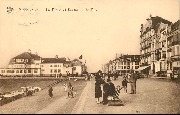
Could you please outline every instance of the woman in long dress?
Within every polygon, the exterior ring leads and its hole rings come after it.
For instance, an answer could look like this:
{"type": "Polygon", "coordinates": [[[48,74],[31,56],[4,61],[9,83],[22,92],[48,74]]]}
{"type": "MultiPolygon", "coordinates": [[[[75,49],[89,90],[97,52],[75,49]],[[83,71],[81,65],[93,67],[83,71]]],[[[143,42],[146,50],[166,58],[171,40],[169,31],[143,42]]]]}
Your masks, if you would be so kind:
{"type": "Polygon", "coordinates": [[[100,99],[98,98],[102,97],[102,95],[101,84],[99,80],[98,79],[95,83],[95,98],[97,99],[96,102],[99,103],[100,103],[100,99]]]}

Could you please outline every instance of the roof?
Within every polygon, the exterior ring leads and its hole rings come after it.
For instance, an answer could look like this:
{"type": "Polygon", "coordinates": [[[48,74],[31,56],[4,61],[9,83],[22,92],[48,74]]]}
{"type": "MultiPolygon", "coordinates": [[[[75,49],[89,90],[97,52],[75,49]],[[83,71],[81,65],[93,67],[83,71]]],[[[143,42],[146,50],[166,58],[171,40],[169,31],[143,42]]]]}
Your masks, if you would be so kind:
{"type": "Polygon", "coordinates": [[[82,62],[80,61],[81,60],[75,59],[72,61],[74,67],[75,66],[81,66],[82,64],[82,62]]]}
{"type": "Polygon", "coordinates": [[[172,23],[171,30],[175,30],[179,29],[180,24],[180,20],[178,20],[178,21],[173,24],[172,23]]]}
{"type": "Polygon", "coordinates": [[[42,63],[69,63],[69,61],[66,61],[66,58],[42,58],[42,63]]]}
{"type": "Polygon", "coordinates": [[[155,17],[151,17],[152,23],[152,27],[156,27],[158,23],[162,22],[162,23],[170,25],[173,23],[167,20],[162,18],[162,17],[157,16],[155,17]]]}
{"type": "Polygon", "coordinates": [[[142,33],[146,33],[147,32],[152,28],[156,30],[154,31],[157,32],[159,25],[160,27],[160,22],[164,23],[165,24],[171,25],[173,23],[167,20],[162,18],[162,17],[157,16],[155,17],[151,17],[150,19],[148,18],[150,20],[152,20],[152,24],[151,28],[147,27],[146,29],[145,27],[145,31],[142,33]]]}
{"type": "Polygon", "coordinates": [[[11,59],[40,59],[40,55],[39,57],[38,55],[27,52],[25,52],[23,53],[18,55],[11,59]]]}

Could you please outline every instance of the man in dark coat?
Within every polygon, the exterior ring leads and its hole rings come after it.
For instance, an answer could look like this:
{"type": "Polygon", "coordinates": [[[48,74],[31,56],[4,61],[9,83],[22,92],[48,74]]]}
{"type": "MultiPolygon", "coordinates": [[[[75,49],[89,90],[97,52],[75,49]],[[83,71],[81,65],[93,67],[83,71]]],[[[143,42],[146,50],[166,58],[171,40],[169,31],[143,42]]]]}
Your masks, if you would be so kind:
{"type": "Polygon", "coordinates": [[[49,90],[48,90],[50,98],[54,97],[53,96],[53,92],[52,94],[53,91],[53,88],[51,86],[49,90]]]}
{"type": "Polygon", "coordinates": [[[136,80],[137,82],[136,74],[132,72],[132,74],[130,76],[129,81],[131,84],[131,94],[136,94],[136,80]]]}
{"type": "Polygon", "coordinates": [[[103,103],[104,105],[108,103],[108,98],[107,100],[109,93],[109,84],[106,82],[103,86],[103,103]]]}
{"type": "Polygon", "coordinates": [[[96,102],[99,103],[100,103],[100,102],[99,98],[103,96],[102,95],[101,84],[99,80],[97,82],[96,80],[95,87],[95,98],[97,98],[96,102]]]}

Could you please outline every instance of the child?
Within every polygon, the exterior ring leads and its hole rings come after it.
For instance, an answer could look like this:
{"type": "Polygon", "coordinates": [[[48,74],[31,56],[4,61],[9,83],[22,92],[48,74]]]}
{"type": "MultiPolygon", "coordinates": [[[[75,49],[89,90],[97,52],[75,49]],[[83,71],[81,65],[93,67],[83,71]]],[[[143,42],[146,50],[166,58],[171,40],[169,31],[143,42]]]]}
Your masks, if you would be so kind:
{"type": "Polygon", "coordinates": [[[123,78],[122,85],[124,89],[124,94],[127,94],[127,84],[128,82],[125,76],[123,78]]]}
{"type": "Polygon", "coordinates": [[[66,93],[68,87],[66,81],[64,84],[64,89],[66,93]]]}

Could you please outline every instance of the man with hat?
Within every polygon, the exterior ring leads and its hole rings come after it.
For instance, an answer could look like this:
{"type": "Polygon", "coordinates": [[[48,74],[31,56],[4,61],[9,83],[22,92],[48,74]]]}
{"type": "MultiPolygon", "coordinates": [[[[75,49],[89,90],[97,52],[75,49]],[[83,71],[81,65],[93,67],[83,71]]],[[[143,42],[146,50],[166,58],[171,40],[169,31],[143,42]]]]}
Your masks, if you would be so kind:
{"type": "Polygon", "coordinates": [[[131,94],[136,94],[136,84],[137,78],[135,73],[133,71],[132,74],[130,76],[129,81],[131,84],[131,94]]]}

